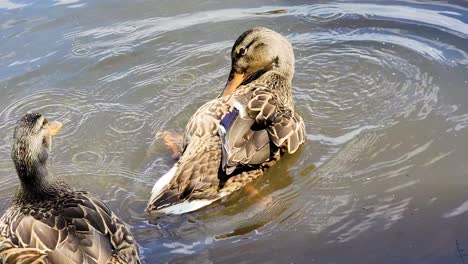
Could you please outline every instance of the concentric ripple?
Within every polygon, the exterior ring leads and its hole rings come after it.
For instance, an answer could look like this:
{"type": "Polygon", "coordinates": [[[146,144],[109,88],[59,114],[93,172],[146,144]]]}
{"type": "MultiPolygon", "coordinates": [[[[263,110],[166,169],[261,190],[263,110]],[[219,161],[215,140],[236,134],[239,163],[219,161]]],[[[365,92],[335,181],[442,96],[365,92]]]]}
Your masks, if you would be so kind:
{"type": "Polygon", "coordinates": [[[93,2],[60,1],[23,5],[7,1],[0,4],[2,41],[0,80],[0,212],[7,208],[18,183],[10,156],[13,128],[17,119],[27,112],[36,111],[64,124],[63,131],[53,139],[49,168],[51,174],[61,176],[75,188],[89,191],[102,199],[131,227],[146,262],[212,262],[216,263],[263,262],[269,258],[281,263],[363,263],[433,263],[463,262],[466,239],[467,202],[466,197],[468,99],[468,8],[452,4],[424,1],[311,2],[303,1],[274,5],[266,1],[180,3],[141,1],[137,3],[97,1],[93,2]],[[182,134],[187,122],[197,108],[220,93],[228,77],[231,45],[239,34],[252,26],[266,26],[279,32],[292,42],[296,58],[293,93],[296,109],[305,119],[308,142],[296,153],[285,157],[250,186],[198,212],[181,216],[152,217],[144,211],[152,186],[175,163],[158,134],[166,130],[182,134]]]}
{"type": "Polygon", "coordinates": [[[115,132],[119,134],[135,133],[143,128],[145,124],[147,116],[141,113],[127,113],[124,115],[119,117],[110,125],[110,129],[115,132]]]}
{"type": "Polygon", "coordinates": [[[75,154],[74,154],[71,161],[74,164],[81,167],[95,167],[103,165],[104,161],[105,161],[105,157],[102,153],[98,153],[94,151],[88,150],[86,151],[79,152],[75,154]]]}
{"type": "Polygon", "coordinates": [[[28,112],[38,112],[44,114],[49,120],[59,120],[65,124],[73,120],[73,122],[78,121],[78,126],[64,126],[60,135],[68,136],[74,134],[80,123],[84,121],[86,115],[86,111],[80,108],[85,104],[86,98],[86,94],[76,90],[62,91],[64,90],[47,90],[49,89],[31,93],[27,95],[21,95],[16,99],[12,100],[9,105],[4,108],[0,113],[0,129],[10,129],[19,117],[28,112]]]}
{"type": "MultiPolygon", "coordinates": [[[[325,127],[345,129],[352,129],[365,126],[387,126],[397,124],[399,120],[408,118],[417,119],[424,119],[436,105],[439,88],[433,84],[433,77],[423,71],[416,65],[395,53],[399,48],[393,45],[394,50],[389,50],[383,45],[375,48],[372,43],[367,48],[364,41],[362,46],[352,47],[345,47],[345,44],[335,45],[333,49],[319,50],[312,55],[301,58],[298,63],[304,70],[297,74],[299,78],[305,79],[309,76],[314,79],[307,90],[301,90],[308,93],[303,96],[313,102],[308,110],[317,117],[313,120],[319,128],[325,127]]],[[[301,50],[307,48],[300,46],[301,50]]]]}

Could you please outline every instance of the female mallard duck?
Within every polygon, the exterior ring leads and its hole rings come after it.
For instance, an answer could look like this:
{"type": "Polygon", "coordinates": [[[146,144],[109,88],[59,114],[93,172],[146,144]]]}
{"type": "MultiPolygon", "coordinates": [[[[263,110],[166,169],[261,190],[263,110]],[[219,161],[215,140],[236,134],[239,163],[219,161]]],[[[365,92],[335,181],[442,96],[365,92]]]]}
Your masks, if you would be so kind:
{"type": "Polygon", "coordinates": [[[294,153],[304,141],[305,131],[303,120],[295,111],[291,91],[291,83],[294,73],[294,55],[290,43],[279,34],[266,28],[257,27],[244,32],[236,41],[231,51],[232,66],[228,81],[223,94],[200,107],[190,120],[186,128],[180,158],[173,168],[158,180],[153,188],[147,210],[173,214],[181,214],[199,209],[237,190],[261,175],[265,169],[277,161],[283,153],[294,153]]]}
{"type": "Polygon", "coordinates": [[[140,263],[137,246],[132,235],[123,222],[117,218],[102,201],[83,191],[76,191],[71,188],[63,181],[48,174],[47,164],[52,138],[61,128],[61,122],[49,122],[42,115],[34,113],[25,115],[17,123],[14,133],[14,142],[11,155],[15,165],[21,184],[14,198],[11,206],[0,220],[0,263],[134,263],[140,263]]]}

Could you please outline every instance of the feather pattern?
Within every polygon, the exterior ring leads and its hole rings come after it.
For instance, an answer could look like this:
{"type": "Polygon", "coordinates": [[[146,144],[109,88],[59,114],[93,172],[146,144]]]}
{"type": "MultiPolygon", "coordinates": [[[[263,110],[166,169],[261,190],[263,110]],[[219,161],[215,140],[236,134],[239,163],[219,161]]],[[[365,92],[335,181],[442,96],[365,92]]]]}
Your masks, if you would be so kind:
{"type": "Polygon", "coordinates": [[[22,117],[17,123],[14,133],[14,141],[11,154],[21,184],[17,191],[10,207],[0,219],[0,264],[19,263],[66,263],[70,264],[139,263],[138,248],[130,231],[103,202],[84,191],[75,191],[59,178],[49,175],[47,167],[47,160],[51,145],[51,138],[59,131],[62,126],[60,122],[49,123],[40,113],[30,113],[22,117]]]}
{"type": "MultiPolygon", "coordinates": [[[[269,72],[253,83],[239,87],[232,95],[214,99],[201,107],[192,117],[187,126],[184,138],[184,150],[180,159],[176,164],[177,170],[170,183],[156,193],[152,193],[152,197],[148,204],[148,211],[161,211],[165,208],[189,201],[204,200],[209,204],[233,192],[258,177],[280,157],[283,152],[294,153],[305,140],[305,133],[303,120],[294,110],[291,100],[281,98],[280,90],[276,91],[270,87],[265,79],[277,78],[277,73],[269,72]]],[[[187,212],[192,210],[183,210],[187,212]]]]}
{"type": "Polygon", "coordinates": [[[223,149],[222,168],[230,175],[238,166],[248,166],[261,164],[267,161],[283,148],[286,148],[288,153],[294,153],[305,140],[304,135],[304,124],[302,118],[292,110],[291,106],[282,104],[273,91],[260,85],[251,85],[248,92],[240,94],[235,93],[233,96],[236,103],[233,111],[229,113],[221,121],[220,128],[220,133],[223,143],[223,149]],[[247,114],[244,117],[234,114],[238,112],[237,107],[242,107],[247,114]],[[245,97],[250,98],[243,106],[238,102],[242,101],[246,102],[245,97]],[[229,116],[229,123],[223,121],[229,116]]]}
{"type": "Polygon", "coordinates": [[[111,263],[139,263],[138,252],[133,236],[125,225],[109,209],[106,205],[86,192],[74,191],[69,193],[64,193],[55,199],[47,201],[42,201],[35,203],[14,203],[0,220],[0,263],[111,263]]]}
{"type": "Polygon", "coordinates": [[[291,82],[294,72],[294,55],[290,43],[278,33],[265,28],[254,28],[242,34],[234,44],[231,55],[232,65],[230,75],[223,95],[202,105],[191,118],[186,126],[182,150],[179,161],[174,166],[175,170],[167,184],[163,188],[161,183],[168,180],[167,175],[157,182],[149,200],[147,210],[165,213],[183,213],[196,210],[234,192],[262,175],[264,170],[274,164],[285,152],[294,153],[305,140],[304,120],[295,112],[291,91],[291,82]]]}

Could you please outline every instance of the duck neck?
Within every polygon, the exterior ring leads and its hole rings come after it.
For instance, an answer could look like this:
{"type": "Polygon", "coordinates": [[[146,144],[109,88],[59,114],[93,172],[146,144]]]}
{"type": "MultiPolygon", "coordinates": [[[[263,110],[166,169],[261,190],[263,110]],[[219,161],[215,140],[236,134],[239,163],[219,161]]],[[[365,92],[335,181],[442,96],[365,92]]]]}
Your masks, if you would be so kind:
{"type": "Polygon", "coordinates": [[[68,188],[68,186],[60,180],[49,176],[46,162],[35,161],[28,163],[20,161],[15,161],[15,167],[21,183],[21,185],[15,196],[15,201],[20,201],[24,203],[31,203],[35,201],[41,201],[54,198],[62,191],[68,188]]]}
{"type": "Polygon", "coordinates": [[[252,83],[257,83],[262,85],[259,86],[265,86],[270,88],[273,93],[278,95],[278,99],[281,100],[283,104],[288,105],[292,105],[291,79],[284,75],[283,73],[276,70],[271,70],[266,72],[252,83]]]}

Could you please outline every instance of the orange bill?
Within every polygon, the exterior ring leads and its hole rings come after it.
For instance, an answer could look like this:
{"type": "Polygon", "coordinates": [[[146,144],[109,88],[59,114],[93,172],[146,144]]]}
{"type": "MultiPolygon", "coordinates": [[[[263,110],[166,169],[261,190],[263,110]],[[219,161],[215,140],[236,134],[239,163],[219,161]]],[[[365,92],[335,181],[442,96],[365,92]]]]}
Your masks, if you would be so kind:
{"type": "Polygon", "coordinates": [[[224,96],[230,95],[243,81],[246,74],[244,73],[238,73],[234,72],[233,75],[233,77],[226,85],[223,95],[224,96]]]}
{"type": "Polygon", "coordinates": [[[62,123],[58,121],[54,121],[49,123],[48,128],[50,135],[53,136],[57,134],[61,129],[63,125],[62,124],[62,123]]]}

